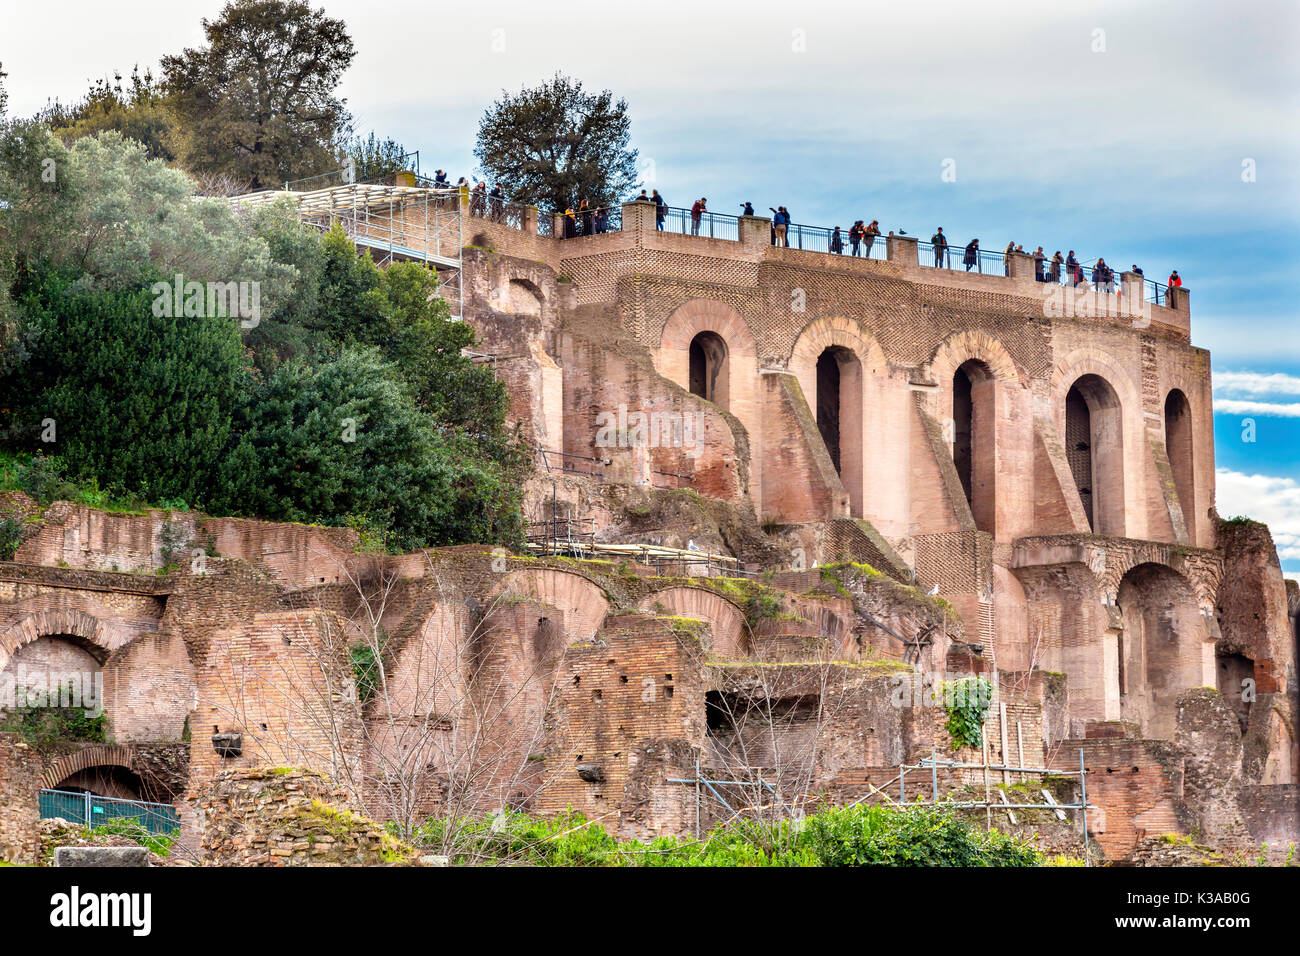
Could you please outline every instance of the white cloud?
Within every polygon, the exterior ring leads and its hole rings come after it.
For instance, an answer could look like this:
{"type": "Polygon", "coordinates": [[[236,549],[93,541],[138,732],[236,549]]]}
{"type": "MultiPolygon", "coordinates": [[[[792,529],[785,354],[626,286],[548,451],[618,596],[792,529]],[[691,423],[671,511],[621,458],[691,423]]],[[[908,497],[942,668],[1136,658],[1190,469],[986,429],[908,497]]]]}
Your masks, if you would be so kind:
{"type": "Polygon", "coordinates": [[[1246,370],[1218,372],[1213,373],[1213,386],[1216,394],[1221,392],[1254,396],[1269,394],[1300,396],[1300,377],[1283,373],[1259,373],[1246,370]]]}
{"type": "Polygon", "coordinates": [[[1250,400],[1228,399],[1216,398],[1213,403],[1214,411],[1218,413],[1300,418],[1300,403],[1275,403],[1250,400]]]}
{"type": "Polygon", "coordinates": [[[1220,467],[1216,472],[1216,488],[1217,510],[1224,517],[1243,515],[1267,524],[1272,534],[1281,561],[1300,561],[1300,483],[1293,478],[1260,474],[1247,474],[1220,467]]]}

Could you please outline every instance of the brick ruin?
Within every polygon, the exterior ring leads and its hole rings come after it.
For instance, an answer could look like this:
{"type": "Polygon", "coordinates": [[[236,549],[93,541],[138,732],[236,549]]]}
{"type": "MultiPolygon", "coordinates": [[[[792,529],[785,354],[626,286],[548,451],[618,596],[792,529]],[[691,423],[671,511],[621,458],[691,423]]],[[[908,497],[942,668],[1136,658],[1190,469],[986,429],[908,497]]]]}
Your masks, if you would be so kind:
{"type": "MultiPolygon", "coordinates": [[[[658,232],[652,205],[626,203],[619,232],[565,239],[537,234],[535,209],[511,225],[474,216],[463,198],[462,309],[511,395],[511,416],[541,452],[525,501],[534,522],[583,519],[594,541],[699,550],[732,557],[737,572],[656,567],[628,557],[510,555],[479,545],[384,557],[359,553],[353,531],[187,514],[112,515],[62,501],[42,511],[16,493],[3,506],[29,519],[15,561],[0,564],[0,671],[101,673],[112,742],[44,752],[0,733],[0,848],[8,859],[30,859],[38,846],[36,791],[66,786],[175,804],[194,855],[216,862],[305,861],[326,852],[287,833],[240,843],[230,820],[279,813],[284,787],[261,799],[269,768],[301,768],[331,781],[314,787],[379,820],[516,807],[549,814],[572,807],[627,835],[686,833],[716,822],[763,790],[782,802],[897,798],[899,765],[932,755],[978,763],[984,752],[954,748],[933,689],[956,675],[985,674],[998,688],[984,731],[990,761],[1014,767],[1088,768],[1090,846],[1110,860],[1151,858],[1152,841],[1173,833],[1223,851],[1300,841],[1296,589],[1287,590],[1267,528],[1216,515],[1209,354],[1191,346],[1188,290],[1134,318],[1121,305],[1143,297],[1137,276],[1070,315],[1050,306],[1028,256],[1012,255],[1006,276],[968,275],[921,265],[915,239],[891,235],[883,262],[771,246],[766,219],[740,217],[733,240],[658,232]],[[382,633],[379,692],[357,680],[357,641],[382,633]],[[697,775],[742,782],[699,795],[697,775]]],[[[1078,821],[1030,811],[993,814],[996,825],[1036,829],[1052,847],[1079,843],[1078,821]]],[[[904,796],[982,792],[983,782],[965,770],[908,776],[904,796]]],[[[361,826],[341,853],[373,859],[379,838],[361,826]]],[[[998,771],[997,783],[1037,790],[1036,776],[998,771]]]]}

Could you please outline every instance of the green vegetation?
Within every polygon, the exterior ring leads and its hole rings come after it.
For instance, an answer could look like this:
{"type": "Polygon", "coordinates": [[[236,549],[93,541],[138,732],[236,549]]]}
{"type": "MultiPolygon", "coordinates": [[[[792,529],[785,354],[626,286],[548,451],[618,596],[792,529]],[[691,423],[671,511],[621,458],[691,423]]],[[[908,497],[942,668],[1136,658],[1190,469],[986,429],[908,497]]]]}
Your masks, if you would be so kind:
{"type": "Polygon", "coordinates": [[[110,510],[135,511],[154,506],[358,528],[364,550],[404,550],[474,541],[510,545],[522,538],[521,488],[532,457],[505,421],[508,399],[503,385],[462,353],[476,342],[469,324],[450,321],[434,272],[412,262],[380,269],[338,229],[325,234],[298,223],[284,206],[272,205],[240,215],[225,201],[194,196],[194,182],[114,131],[79,138],[68,148],[40,124],[19,122],[0,127],[0,301],[0,486],[24,490],[41,504],[63,498],[110,510]],[[178,273],[187,284],[245,285],[259,289],[255,316],[231,316],[201,295],[177,310],[172,286],[178,273]],[[52,181],[42,176],[48,161],[58,173],[52,181]]]}
{"type": "Polygon", "coordinates": [[[161,857],[167,857],[176,838],[176,834],[153,833],[136,819],[131,817],[118,817],[98,826],[85,829],[83,836],[93,844],[97,838],[113,836],[126,838],[146,848],[152,853],[161,857]]]}
{"type": "MultiPolygon", "coordinates": [[[[363,705],[372,700],[379,683],[381,674],[379,656],[374,645],[364,640],[352,646],[349,652],[350,661],[353,671],[358,702],[363,705]]],[[[379,636],[379,643],[382,647],[384,635],[379,636]]]]}
{"type": "Polygon", "coordinates": [[[449,846],[453,863],[546,866],[1029,866],[1042,864],[1042,856],[1024,840],[973,826],[956,817],[951,810],[917,805],[903,810],[890,807],[857,807],[828,809],[807,817],[798,827],[788,821],[775,826],[751,823],[741,827],[719,827],[701,840],[666,836],[646,842],[617,839],[599,825],[574,812],[545,820],[516,812],[468,821],[431,820],[418,830],[412,842],[436,852],[449,846]]]}
{"type": "Polygon", "coordinates": [[[48,703],[20,706],[0,711],[0,731],[16,733],[27,743],[39,750],[47,750],[64,742],[82,742],[103,743],[107,741],[108,719],[102,712],[97,714],[86,708],[78,706],[58,706],[59,701],[71,702],[79,698],[69,689],[60,688],[57,692],[50,692],[48,703]]]}
{"type": "Polygon", "coordinates": [[[953,742],[954,749],[965,747],[979,749],[982,745],[982,726],[992,702],[993,687],[985,677],[977,676],[943,684],[944,706],[948,715],[947,730],[953,742]]]}

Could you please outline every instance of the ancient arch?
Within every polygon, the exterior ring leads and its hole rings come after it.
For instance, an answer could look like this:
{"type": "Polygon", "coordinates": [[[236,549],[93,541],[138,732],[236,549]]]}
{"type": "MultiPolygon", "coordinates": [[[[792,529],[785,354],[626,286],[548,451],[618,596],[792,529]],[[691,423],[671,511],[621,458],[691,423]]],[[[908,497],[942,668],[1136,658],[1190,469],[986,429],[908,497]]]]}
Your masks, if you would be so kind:
{"type": "Polygon", "coordinates": [[[572,643],[591,641],[602,625],[609,608],[609,603],[603,590],[586,576],[575,572],[551,568],[527,568],[514,571],[507,575],[497,594],[512,592],[558,609],[563,617],[562,627],[572,643]]]}
{"type": "Polygon", "coordinates": [[[1107,380],[1096,374],[1085,374],[1072,383],[1065,396],[1065,447],[1067,460],[1091,530],[1098,534],[1122,536],[1126,533],[1125,512],[1124,439],[1123,407],[1116,391],[1107,380]]]}
{"type": "Polygon", "coordinates": [[[729,386],[729,363],[726,342],[720,335],[711,331],[704,331],[697,334],[692,340],[689,347],[689,372],[688,379],[690,392],[724,409],[728,408],[729,386]]]}
{"type": "Polygon", "coordinates": [[[1172,739],[1176,725],[1178,696],[1189,688],[1215,684],[1214,645],[1191,583],[1182,575],[1162,563],[1146,562],[1133,565],[1121,578],[1116,601],[1121,624],[1115,631],[1116,647],[1103,649],[1106,660],[1114,662],[1105,675],[1107,697],[1118,697],[1121,719],[1138,722],[1145,736],[1172,739]]]}
{"type": "Polygon", "coordinates": [[[0,671],[20,648],[43,637],[57,637],[74,638],[102,663],[112,652],[125,643],[124,638],[111,627],[92,615],[74,609],[56,609],[30,613],[0,632],[0,671]]]}
{"type": "MultiPolygon", "coordinates": [[[[660,340],[660,351],[687,353],[693,340],[702,332],[713,332],[724,342],[730,356],[756,356],[756,348],[753,336],[744,318],[731,306],[725,303],[706,299],[693,299],[676,308],[665,321],[660,340]]],[[[677,378],[661,365],[659,371],[688,388],[688,382],[677,378]]]]}
{"type": "Polygon", "coordinates": [[[1164,405],[1164,428],[1166,453],[1173,475],[1176,494],[1183,516],[1189,543],[1196,544],[1196,513],[1192,415],[1189,401],[1182,389],[1174,388],[1168,392],[1164,405]]]}
{"type": "MultiPolygon", "coordinates": [[[[88,772],[100,768],[118,768],[138,778],[134,762],[134,752],[131,747],[116,745],[96,745],[60,757],[54,761],[42,776],[42,787],[46,789],[60,789],[60,785],[72,779],[85,779],[88,772]]],[[[129,799],[137,799],[140,793],[137,789],[137,795],[129,799]]],[[[108,797],[115,794],[101,794],[108,797]]]]}
{"type": "Polygon", "coordinates": [[[709,624],[711,645],[708,649],[715,656],[726,658],[744,657],[749,651],[750,643],[746,630],[746,617],[741,608],[727,598],[710,589],[686,586],[668,588],[646,596],[637,606],[641,610],[650,613],[690,618],[704,621],[709,624]]]}
{"type": "Polygon", "coordinates": [[[544,296],[541,289],[529,279],[511,278],[507,286],[503,311],[513,314],[534,315],[540,315],[544,304],[544,296]]]}
{"type": "Polygon", "coordinates": [[[958,367],[952,377],[951,428],[945,436],[951,440],[954,464],[977,529],[992,534],[996,529],[996,381],[990,367],[980,359],[970,359],[958,367]]]}
{"type": "Polygon", "coordinates": [[[871,334],[855,321],[839,317],[815,319],[803,331],[793,345],[788,369],[795,375],[850,499],[852,515],[864,516],[866,507],[866,435],[883,434],[881,385],[889,370],[882,348],[871,334]]]}
{"type": "Polygon", "coordinates": [[[1000,382],[1028,387],[1027,379],[1000,341],[984,331],[958,331],[947,337],[935,350],[926,366],[932,381],[941,383],[950,380],[959,367],[972,360],[979,360],[994,378],[1000,382]]]}

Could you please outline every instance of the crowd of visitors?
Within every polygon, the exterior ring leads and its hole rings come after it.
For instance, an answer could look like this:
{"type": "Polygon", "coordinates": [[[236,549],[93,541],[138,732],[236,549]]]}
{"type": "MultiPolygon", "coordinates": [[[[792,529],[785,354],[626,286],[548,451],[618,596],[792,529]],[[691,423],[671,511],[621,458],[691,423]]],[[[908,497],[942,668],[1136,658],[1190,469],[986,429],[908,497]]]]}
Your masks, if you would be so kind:
{"type": "MultiPolygon", "coordinates": [[[[1087,285],[1088,279],[1084,266],[1071,249],[1064,257],[1058,249],[1049,258],[1041,245],[1031,253],[1036,281],[1078,287],[1087,285]]],[[[575,208],[566,208],[561,215],[561,234],[563,238],[606,233],[610,227],[609,209],[593,206],[583,198],[575,208]]],[[[471,214],[501,222],[505,211],[505,197],[500,186],[477,182],[471,190],[471,214]]],[[[870,258],[876,239],[882,235],[878,220],[857,219],[847,231],[848,256],[870,258]]],[[[788,247],[792,220],[788,207],[770,207],[770,241],[773,246],[788,247]]],[[[1091,266],[1091,287],[1108,292],[1121,292],[1115,271],[1099,256],[1091,266]]],[[[655,204],[656,230],[664,231],[670,208],[658,189],[642,189],[635,200],[655,204]]],[[[961,250],[961,264],[967,272],[984,269],[996,256],[982,260],[980,244],[978,238],[969,241],[961,250]]],[[[950,266],[951,247],[942,227],[938,227],[930,239],[934,267],[950,266]]],[[[690,233],[700,236],[704,219],[709,213],[706,197],[699,197],[689,208],[690,233]]],[[[845,255],[845,234],[839,225],[829,233],[828,247],[830,254],[845,255]]],[[[1010,276],[1013,254],[1026,252],[1022,245],[1009,241],[1002,253],[1002,274],[1010,276]]],[[[435,188],[450,188],[449,175],[439,168],[433,180],[435,188]]],[[[1176,270],[1169,275],[1168,286],[1180,288],[1183,281],[1176,270]]],[[[752,202],[741,203],[741,216],[755,216],[752,202]]],[[[1135,263],[1130,270],[1141,278],[1143,270],[1135,263]]],[[[456,185],[463,189],[470,189],[463,176],[456,185]]]]}

